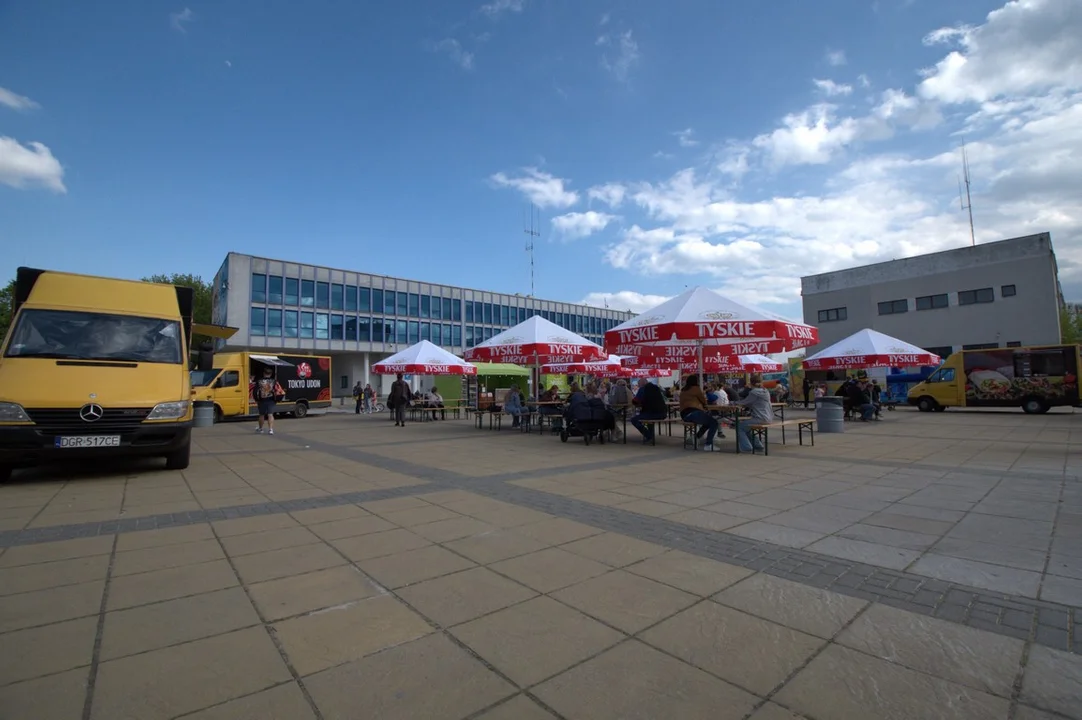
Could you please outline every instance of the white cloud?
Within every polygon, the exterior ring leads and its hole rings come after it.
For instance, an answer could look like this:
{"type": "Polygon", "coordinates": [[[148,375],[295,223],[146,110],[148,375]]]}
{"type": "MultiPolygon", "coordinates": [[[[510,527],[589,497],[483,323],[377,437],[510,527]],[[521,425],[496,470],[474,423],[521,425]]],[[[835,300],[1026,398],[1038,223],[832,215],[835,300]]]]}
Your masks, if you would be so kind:
{"type": "Polygon", "coordinates": [[[687,148],[699,145],[699,141],[693,136],[695,135],[694,130],[690,128],[687,128],[673,133],[681,147],[685,147],[687,148]]]}
{"type": "Polygon", "coordinates": [[[812,81],[818,89],[829,97],[840,96],[845,96],[851,94],[853,89],[851,85],[837,83],[830,79],[816,79],[812,81]]]}
{"type": "Polygon", "coordinates": [[[588,199],[592,201],[596,200],[604,203],[610,207],[615,208],[619,206],[623,203],[627,190],[625,186],[617,183],[609,183],[592,187],[587,192],[588,199]]]}
{"type": "Polygon", "coordinates": [[[497,18],[507,12],[516,13],[521,13],[524,9],[526,4],[525,0],[494,0],[491,2],[483,5],[479,8],[481,12],[491,18],[497,18]]]}
{"type": "Polygon", "coordinates": [[[871,87],[871,82],[867,75],[862,73],[857,78],[858,82],[862,88],[867,89],[871,87]]]}
{"type": "Polygon", "coordinates": [[[627,82],[632,69],[640,60],[641,56],[638,44],[634,39],[631,29],[615,35],[605,34],[597,38],[596,45],[605,48],[601,58],[601,66],[621,82],[627,82]]]}
{"type": "Polygon", "coordinates": [[[563,239],[570,240],[584,238],[601,231],[618,218],[613,215],[590,210],[585,212],[574,212],[555,217],[551,221],[554,228],[563,239]]]}
{"type": "Polygon", "coordinates": [[[19,95],[8,89],[0,87],[0,105],[19,111],[26,111],[40,108],[39,104],[28,97],[19,95]]]}
{"type": "Polygon", "coordinates": [[[834,67],[844,66],[847,62],[847,59],[844,50],[829,50],[826,54],[825,58],[828,64],[834,67]]]}
{"type": "Polygon", "coordinates": [[[987,102],[1007,95],[1023,93],[1028,95],[1053,88],[1082,89],[1082,53],[1079,39],[1082,35],[1082,5],[1076,0],[1015,0],[988,14],[985,24],[975,27],[961,26],[936,30],[924,38],[927,44],[954,42],[959,46],[929,70],[919,89],[922,96],[945,103],[987,102]]]}
{"type": "Polygon", "coordinates": [[[64,169],[47,146],[38,142],[31,142],[24,146],[13,138],[0,136],[0,183],[16,188],[25,188],[39,186],[60,193],[67,192],[63,181],[64,169]]]}
{"type": "Polygon", "coordinates": [[[195,20],[195,15],[190,8],[185,8],[181,11],[170,13],[169,17],[171,27],[176,31],[183,33],[187,33],[187,24],[195,20]]]}
{"type": "Polygon", "coordinates": [[[474,53],[464,50],[461,44],[458,40],[451,38],[446,38],[429,45],[429,51],[446,54],[455,64],[466,70],[472,70],[474,66],[474,53]]]}
{"type": "MultiPolygon", "coordinates": [[[[1076,39],[1082,36],[1082,4],[1075,0],[1019,0],[989,14],[984,24],[936,31],[924,40],[932,46],[957,43],[915,86],[878,92],[864,112],[843,113],[835,104],[821,103],[787,114],[777,126],[749,138],[722,139],[699,165],[681,170],[662,180],[636,181],[625,178],[616,183],[627,189],[621,212],[627,226],[604,246],[604,257],[611,266],[643,276],[715,277],[720,291],[745,302],[770,304],[799,315],[800,276],[968,245],[968,217],[958,210],[956,178],[961,159],[950,134],[965,132],[975,182],[973,200],[978,243],[1039,232],[1051,231],[1067,299],[1082,299],[1082,173],[1082,57],[1076,39]],[[810,165],[794,183],[776,170],[786,164],[810,165]],[[732,184],[733,176],[741,177],[747,193],[732,184]],[[933,127],[936,135],[920,134],[933,127]]],[[[590,298],[613,297],[611,293],[593,293],[590,298]]]]}
{"type": "Polygon", "coordinates": [[[551,208],[564,209],[575,205],[579,200],[579,194],[565,188],[566,180],[557,177],[532,167],[523,168],[521,175],[513,177],[501,172],[492,175],[490,180],[499,187],[511,188],[519,191],[540,208],[551,208]]]}
{"type": "Polygon", "coordinates": [[[595,307],[606,307],[616,310],[624,310],[639,313],[654,307],[671,298],[661,295],[642,294],[634,291],[620,291],[618,292],[593,292],[586,295],[579,303],[595,307]]]}

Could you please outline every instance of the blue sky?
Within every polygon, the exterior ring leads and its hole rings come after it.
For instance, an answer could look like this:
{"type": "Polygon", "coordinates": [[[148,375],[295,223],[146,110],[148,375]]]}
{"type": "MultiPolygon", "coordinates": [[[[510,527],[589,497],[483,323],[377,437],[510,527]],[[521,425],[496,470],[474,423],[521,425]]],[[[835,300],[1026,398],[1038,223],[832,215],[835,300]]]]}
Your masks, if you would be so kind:
{"type": "Polygon", "coordinates": [[[1082,286],[1077,274],[1082,218],[1076,191],[1082,150],[1082,66],[1076,46],[1082,23],[1077,0],[842,2],[725,3],[706,1],[492,0],[382,3],[131,1],[97,3],[0,3],[0,277],[10,277],[18,264],[130,277],[177,271],[212,276],[228,250],[508,292],[530,291],[523,221],[531,199],[541,204],[542,238],[536,243],[538,296],[640,308],[695,283],[799,317],[799,275],[965,244],[970,236],[966,216],[957,209],[958,144],[969,141],[979,242],[1051,229],[1069,293],[1082,286]]]}

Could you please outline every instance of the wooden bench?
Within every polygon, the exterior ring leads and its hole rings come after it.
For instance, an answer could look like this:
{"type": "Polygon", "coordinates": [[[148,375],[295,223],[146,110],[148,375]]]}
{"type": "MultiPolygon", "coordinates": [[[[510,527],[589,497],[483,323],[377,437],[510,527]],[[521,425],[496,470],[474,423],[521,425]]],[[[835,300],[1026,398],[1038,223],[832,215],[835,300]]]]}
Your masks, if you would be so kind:
{"type": "Polygon", "coordinates": [[[639,421],[642,425],[651,427],[653,431],[651,434],[651,445],[656,445],[656,437],[658,433],[657,426],[662,425],[667,427],[669,436],[672,436],[672,424],[675,422],[682,422],[680,421],[669,418],[661,420],[653,419],[649,420],[645,419],[640,419],[639,421]]]}
{"type": "Polygon", "coordinates": [[[814,419],[792,419],[768,424],[753,424],[749,425],[752,436],[761,442],[765,455],[769,454],[768,434],[770,429],[781,428],[782,432],[782,443],[785,444],[785,426],[798,426],[799,445],[803,446],[803,430],[809,430],[812,446],[814,446],[814,419]]]}
{"type": "Polygon", "coordinates": [[[692,450],[698,450],[698,432],[699,424],[696,422],[680,420],[684,431],[683,447],[686,449],[690,446],[692,450]]]}
{"type": "Polygon", "coordinates": [[[483,422],[486,415],[489,417],[489,430],[496,429],[498,430],[502,428],[502,411],[489,409],[479,409],[475,410],[475,416],[478,429],[483,429],[483,422]]]}

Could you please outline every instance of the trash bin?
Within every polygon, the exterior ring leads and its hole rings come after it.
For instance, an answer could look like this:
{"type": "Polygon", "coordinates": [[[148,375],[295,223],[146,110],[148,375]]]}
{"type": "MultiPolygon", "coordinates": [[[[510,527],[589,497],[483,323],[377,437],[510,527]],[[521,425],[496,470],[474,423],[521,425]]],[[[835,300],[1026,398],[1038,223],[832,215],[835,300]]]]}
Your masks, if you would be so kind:
{"type": "Polygon", "coordinates": [[[194,418],[193,425],[196,427],[204,427],[213,426],[215,421],[215,407],[213,401],[197,401],[193,403],[194,411],[194,418]]]}
{"type": "Polygon", "coordinates": [[[843,398],[838,396],[825,396],[816,400],[816,417],[817,431],[821,433],[844,433],[844,411],[843,398]]]}

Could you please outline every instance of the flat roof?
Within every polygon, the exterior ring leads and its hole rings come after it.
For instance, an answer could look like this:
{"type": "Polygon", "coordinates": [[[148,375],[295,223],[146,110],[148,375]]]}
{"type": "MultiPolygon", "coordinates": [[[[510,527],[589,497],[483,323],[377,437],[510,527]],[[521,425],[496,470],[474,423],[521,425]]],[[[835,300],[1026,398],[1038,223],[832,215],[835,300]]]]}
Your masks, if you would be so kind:
{"type": "Polygon", "coordinates": [[[228,254],[271,262],[304,266],[314,268],[320,268],[325,270],[384,278],[404,282],[420,283],[476,293],[486,293],[531,300],[537,302],[544,302],[582,308],[588,308],[624,316],[628,319],[635,316],[635,312],[609,307],[601,307],[579,303],[541,298],[535,296],[497,291],[463,287],[440,282],[395,276],[378,273],[325,266],[291,260],[287,260],[231,251],[228,254]]]}
{"type": "Polygon", "coordinates": [[[1009,262],[1027,258],[1050,256],[1054,263],[1054,253],[1049,232],[1035,234],[886,261],[801,277],[802,295],[815,294],[868,285],[950,272],[976,265],[1009,262]]]}

